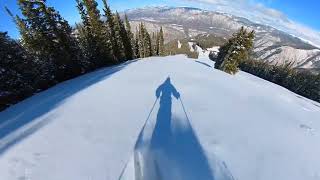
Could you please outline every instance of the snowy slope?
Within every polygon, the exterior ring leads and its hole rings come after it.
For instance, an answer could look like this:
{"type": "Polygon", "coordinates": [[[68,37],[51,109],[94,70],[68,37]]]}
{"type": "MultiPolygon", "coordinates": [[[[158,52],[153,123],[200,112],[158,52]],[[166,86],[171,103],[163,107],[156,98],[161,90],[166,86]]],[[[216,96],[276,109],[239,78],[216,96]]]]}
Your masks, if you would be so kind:
{"type": "Polygon", "coordinates": [[[320,104],[301,97],[283,88],[242,72],[232,76],[211,68],[214,64],[203,55],[196,61],[180,55],[171,57],[145,59],[101,70],[61,84],[26,100],[0,113],[0,180],[151,180],[187,180],[192,179],[241,180],[320,180],[320,104]]]}
{"type": "Polygon", "coordinates": [[[277,48],[264,52],[266,53],[261,53],[260,58],[265,59],[266,59],[270,62],[276,64],[276,63],[281,64],[283,64],[287,62],[292,62],[294,67],[307,68],[317,67],[313,64],[317,63],[320,58],[320,56],[315,56],[315,54],[320,53],[320,50],[316,49],[312,50],[296,49],[288,46],[284,46],[282,47],[277,48]]]}

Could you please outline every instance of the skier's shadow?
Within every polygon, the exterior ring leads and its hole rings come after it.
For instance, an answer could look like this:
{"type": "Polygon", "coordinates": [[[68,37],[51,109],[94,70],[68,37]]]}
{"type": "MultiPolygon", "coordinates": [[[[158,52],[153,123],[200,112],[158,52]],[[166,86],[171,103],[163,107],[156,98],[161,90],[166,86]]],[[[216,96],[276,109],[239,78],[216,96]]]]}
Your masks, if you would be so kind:
{"type": "Polygon", "coordinates": [[[155,127],[151,137],[149,146],[144,148],[142,157],[144,166],[143,169],[143,178],[138,178],[144,180],[148,180],[152,179],[157,180],[193,180],[197,179],[206,180],[213,180],[214,178],[206,156],[190,123],[186,111],[184,117],[173,117],[172,112],[172,96],[179,100],[180,108],[184,110],[183,104],[180,98],[180,94],[171,82],[170,78],[166,78],[168,79],[156,89],[156,96],[160,98],[160,107],[157,116],[155,127]]]}

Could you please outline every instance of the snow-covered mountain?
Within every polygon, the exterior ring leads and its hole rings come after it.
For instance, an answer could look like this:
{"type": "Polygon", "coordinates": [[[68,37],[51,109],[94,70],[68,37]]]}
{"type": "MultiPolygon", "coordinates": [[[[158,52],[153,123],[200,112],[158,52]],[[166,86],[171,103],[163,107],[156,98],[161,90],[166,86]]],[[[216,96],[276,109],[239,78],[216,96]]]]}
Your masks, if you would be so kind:
{"type": "Polygon", "coordinates": [[[207,11],[195,8],[179,7],[146,7],[148,8],[134,9],[126,11],[133,24],[133,28],[137,25],[139,21],[145,21],[149,30],[157,30],[160,26],[164,26],[166,34],[166,38],[168,41],[187,37],[194,37],[203,34],[213,34],[223,38],[227,38],[240,28],[242,25],[256,31],[255,51],[257,58],[275,63],[280,63],[289,61],[294,62],[294,66],[298,68],[320,68],[320,49],[298,38],[276,29],[272,27],[252,22],[247,19],[223,13],[207,11]]]}
{"type": "Polygon", "coordinates": [[[233,76],[212,68],[213,62],[208,59],[208,54],[197,48],[200,54],[200,60],[189,59],[182,55],[176,56],[147,58],[139,61],[133,61],[100,70],[60,84],[11,107],[0,113],[0,180],[7,180],[214,180],[320,180],[320,104],[299,96],[281,87],[243,72],[233,76]]]}

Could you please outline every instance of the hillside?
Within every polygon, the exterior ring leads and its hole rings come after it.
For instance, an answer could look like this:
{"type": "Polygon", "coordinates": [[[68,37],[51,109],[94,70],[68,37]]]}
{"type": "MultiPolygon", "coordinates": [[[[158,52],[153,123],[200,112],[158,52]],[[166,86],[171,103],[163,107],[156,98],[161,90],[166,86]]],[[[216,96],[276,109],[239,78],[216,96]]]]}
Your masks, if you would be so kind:
{"type": "Polygon", "coordinates": [[[181,180],[207,179],[226,180],[318,180],[320,176],[320,120],[320,104],[301,97],[281,87],[243,72],[233,76],[212,68],[213,64],[205,54],[200,54],[200,58],[196,60],[189,59],[182,55],[176,56],[147,58],[103,69],[60,84],[11,107],[0,113],[0,172],[2,180],[119,180],[148,180],[152,179],[181,180]]]}
{"type": "Polygon", "coordinates": [[[125,12],[129,17],[132,23],[133,29],[142,21],[146,23],[147,28],[151,31],[160,27],[163,26],[166,33],[166,40],[171,41],[177,39],[189,38],[190,41],[202,35],[202,39],[208,39],[208,35],[214,35],[218,37],[211,40],[221,42],[221,38],[227,39],[242,26],[244,26],[256,31],[255,50],[254,48],[255,57],[262,60],[266,60],[274,64],[279,64],[290,61],[295,63],[293,67],[305,69],[320,69],[320,49],[314,46],[309,43],[289,34],[269,26],[253,22],[247,19],[219,12],[213,12],[195,8],[181,7],[147,7],[149,8],[132,9],[125,12]]]}

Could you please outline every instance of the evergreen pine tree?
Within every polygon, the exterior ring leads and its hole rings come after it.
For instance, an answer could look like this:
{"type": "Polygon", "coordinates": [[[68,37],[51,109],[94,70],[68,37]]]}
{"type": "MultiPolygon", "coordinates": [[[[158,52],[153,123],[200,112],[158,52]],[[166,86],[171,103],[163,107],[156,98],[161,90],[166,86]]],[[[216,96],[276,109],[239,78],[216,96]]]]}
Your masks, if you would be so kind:
{"type": "Polygon", "coordinates": [[[123,47],[123,45],[120,40],[119,29],[120,29],[112,12],[109,5],[108,5],[106,0],[103,0],[104,8],[104,15],[106,19],[106,27],[108,27],[109,34],[111,46],[112,48],[112,53],[114,60],[118,62],[122,60],[123,60],[124,56],[123,47]]]}
{"type": "Polygon", "coordinates": [[[134,35],[131,30],[131,26],[127,15],[125,13],[125,22],[127,34],[128,37],[131,45],[131,50],[133,54],[132,57],[135,58],[136,56],[135,48],[134,45],[135,47],[135,42],[134,35]]]}
{"type": "Polygon", "coordinates": [[[220,48],[218,56],[216,61],[215,68],[219,69],[231,74],[235,74],[238,70],[239,64],[243,61],[247,60],[253,47],[254,33],[255,35],[254,31],[248,32],[243,26],[238,32],[233,34],[232,38],[229,39],[227,43],[220,48]]]}
{"type": "Polygon", "coordinates": [[[145,48],[146,50],[145,45],[145,31],[144,24],[142,23],[140,23],[139,28],[139,41],[138,45],[139,43],[139,48],[140,58],[144,58],[146,57],[145,48]]]}
{"type": "Polygon", "coordinates": [[[88,26],[84,28],[89,33],[88,35],[89,41],[91,45],[89,51],[93,50],[95,62],[94,62],[97,67],[101,67],[105,65],[109,65],[114,63],[111,53],[111,46],[109,43],[110,39],[109,38],[108,33],[105,28],[103,21],[101,19],[100,11],[99,11],[97,2],[94,0],[82,0],[82,3],[85,8],[85,12],[78,7],[80,13],[82,17],[83,22],[88,26]],[[87,16],[86,18],[83,16],[87,16]]]}
{"type": "Polygon", "coordinates": [[[131,36],[131,32],[129,29],[129,34],[125,26],[123,21],[122,21],[118,12],[117,11],[116,15],[120,29],[120,34],[121,40],[123,44],[126,60],[131,60],[135,57],[134,56],[131,39],[130,36],[131,36]]]}
{"type": "Polygon", "coordinates": [[[20,41],[20,42],[24,47],[28,47],[27,46],[26,42],[30,42],[31,40],[27,39],[31,36],[28,35],[28,31],[29,32],[24,21],[17,15],[13,15],[13,14],[6,6],[5,9],[6,11],[12,19],[13,21],[17,26],[21,36],[20,41]]]}
{"type": "Polygon", "coordinates": [[[99,55],[96,54],[96,50],[98,49],[97,44],[95,40],[94,35],[91,29],[92,29],[91,25],[90,25],[87,12],[81,0],[76,0],[78,10],[82,20],[82,23],[76,25],[76,28],[78,32],[78,37],[79,45],[84,57],[81,61],[81,63],[83,67],[86,71],[90,71],[98,67],[99,61],[100,63],[99,57],[100,59],[99,55]]]}
{"type": "Polygon", "coordinates": [[[136,58],[140,58],[141,56],[140,55],[139,42],[139,38],[140,34],[138,29],[136,29],[135,42],[134,41],[135,45],[134,43],[134,49],[136,57],[136,58]]]}
{"type": "Polygon", "coordinates": [[[159,56],[165,56],[166,55],[165,51],[164,42],[164,36],[163,29],[161,26],[159,34],[159,56]]]}
{"type": "Polygon", "coordinates": [[[120,54],[116,55],[120,61],[124,61],[126,58],[125,50],[123,40],[121,30],[122,32],[121,27],[122,21],[118,15],[117,11],[115,15],[114,13],[114,23],[115,21],[114,28],[115,36],[115,40],[119,48],[119,53],[120,54]]]}
{"type": "Polygon", "coordinates": [[[23,32],[22,36],[24,43],[30,52],[36,54],[40,59],[48,61],[46,64],[53,64],[53,76],[58,81],[62,81],[75,76],[81,72],[79,61],[80,52],[75,39],[72,34],[72,30],[67,21],[62,18],[58,12],[51,7],[47,7],[44,0],[35,1],[19,0],[18,4],[25,19],[19,19],[18,27],[21,27],[20,32],[23,32]]]}
{"type": "Polygon", "coordinates": [[[87,20],[88,22],[91,26],[92,30],[95,34],[94,35],[98,36],[102,36],[103,32],[103,23],[101,19],[100,11],[99,11],[97,2],[94,0],[82,0],[83,4],[85,7],[87,11],[87,20]]]}
{"type": "Polygon", "coordinates": [[[159,56],[160,54],[159,49],[160,51],[160,35],[158,32],[156,35],[156,46],[155,44],[156,51],[156,55],[159,56]]]}
{"type": "Polygon", "coordinates": [[[33,60],[22,47],[20,44],[8,37],[6,32],[0,32],[0,110],[1,110],[8,106],[17,102],[22,99],[31,95],[35,92],[37,88],[35,83],[36,75],[38,74],[36,65],[33,60]]]}
{"type": "Polygon", "coordinates": [[[153,55],[152,52],[153,51],[152,47],[152,43],[150,35],[147,30],[146,28],[145,30],[144,40],[145,48],[145,56],[148,57],[149,57],[153,55]]]}

